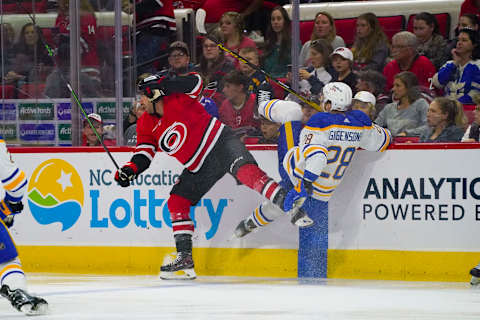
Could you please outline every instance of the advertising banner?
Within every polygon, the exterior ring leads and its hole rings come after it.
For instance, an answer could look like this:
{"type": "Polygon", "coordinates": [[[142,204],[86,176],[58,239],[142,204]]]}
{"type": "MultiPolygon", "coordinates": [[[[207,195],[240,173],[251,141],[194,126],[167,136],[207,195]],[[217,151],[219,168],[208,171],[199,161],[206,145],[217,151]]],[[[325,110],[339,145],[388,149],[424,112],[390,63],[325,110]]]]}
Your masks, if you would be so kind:
{"type": "MultiPolygon", "coordinates": [[[[28,189],[25,199],[25,210],[17,219],[14,228],[19,233],[14,236],[19,245],[92,246],[173,246],[170,215],[166,203],[170,190],[177,180],[182,170],[179,163],[163,154],[158,154],[147,171],[140,175],[129,188],[121,188],[114,180],[115,169],[105,152],[81,153],[40,153],[36,154],[20,153],[14,154],[14,159],[26,172],[29,177],[28,189]]],[[[233,177],[227,175],[191,209],[190,214],[195,223],[194,243],[196,247],[241,248],[273,248],[294,249],[298,248],[298,230],[290,222],[287,216],[264,230],[242,240],[232,239],[233,232],[238,223],[252,212],[252,210],[264,200],[260,195],[246,187],[238,185],[233,177]]],[[[278,179],[276,152],[253,152],[261,166],[267,170],[269,174],[278,179]]],[[[112,154],[119,164],[127,162],[132,154],[128,152],[117,152],[112,154]]]]}

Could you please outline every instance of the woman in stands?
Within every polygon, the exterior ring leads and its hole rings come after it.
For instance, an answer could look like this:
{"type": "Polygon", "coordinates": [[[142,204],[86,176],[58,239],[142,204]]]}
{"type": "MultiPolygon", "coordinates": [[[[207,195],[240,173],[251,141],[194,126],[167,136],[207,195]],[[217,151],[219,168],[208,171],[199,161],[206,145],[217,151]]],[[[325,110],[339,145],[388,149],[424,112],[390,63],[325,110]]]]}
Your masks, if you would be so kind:
{"type": "Polygon", "coordinates": [[[312,41],[309,51],[311,66],[305,69],[299,69],[299,75],[301,80],[299,84],[301,92],[307,95],[316,95],[320,94],[325,84],[329,83],[332,79],[331,75],[333,72],[329,66],[330,62],[330,56],[332,52],[332,48],[326,40],[320,39],[312,41]]]}
{"type": "Polygon", "coordinates": [[[233,63],[226,59],[223,51],[218,48],[217,44],[206,37],[202,41],[202,53],[199,64],[195,66],[194,71],[198,72],[203,78],[205,85],[203,95],[214,99],[218,105],[222,103],[224,98],[221,93],[223,88],[223,78],[226,74],[234,69],[233,63]]]}
{"type": "Polygon", "coordinates": [[[53,65],[53,61],[49,56],[47,50],[39,39],[39,35],[41,30],[32,23],[27,23],[22,28],[19,37],[19,41],[14,46],[13,51],[15,55],[13,66],[11,71],[8,72],[4,79],[8,83],[13,83],[19,81],[18,85],[20,88],[20,83],[25,83],[39,81],[44,81],[47,75],[50,71],[53,65]]]}
{"type": "Polygon", "coordinates": [[[356,27],[356,35],[352,51],[354,54],[354,69],[359,70],[370,69],[378,71],[382,71],[389,53],[388,39],[383,31],[375,14],[371,13],[366,13],[358,16],[356,27]]]}
{"type": "Polygon", "coordinates": [[[473,104],[473,95],[480,93],[480,63],[477,59],[480,57],[479,50],[479,42],[477,32],[471,29],[461,29],[457,38],[457,42],[456,47],[451,51],[453,59],[444,64],[433,77],[433,85],[439,88],[443,88],[447,96],[457,100],[463,104],[473,104]]]}
{"type": "Polygon", "coordinates": [[[379,114],[375,121],[379,125],[390,130],[393,136],[418,136],[422,130],[422,126],[426,126],[426,118],[428,107],[428,103],[422,96],[418,86],[418,81],[416,75],[408,70],[395,75],[393,88],[394,102],[387,104],[379,114]]]}
{"type": "MultiPolygon", "coordinates": [[[[224,13],[220,19],[219,24],[220,28],[220,32],[223,38],[224,44],[227,48],[234,52],[238,53],[241,48],[248,47],[252,47],[256,48],[256,45],[254,41],[248,37],[244,35],[243,31],[244,29],[244,24],[242,15],[236,12],[229,11],[224,13]]],[[[234,58],[228,54],[227,59],[231,60],[237,67],[238,61],[234,58]]]]}
{"type": "Polygon", "coordinates": [[[462,110],[462,105],[457,101],[447,98],[441,97],[433,100],[428,108],[427,117],[427,122],[428,126],[423,129],[420,135],[420,142],[460,142],[463,135],[464,134],[463,123],[458,121],[458,110],[462,110]]]}
{"type": "Polygon", "coordinates": [[[270,24],[268,25],[265,37],[265,52],[262,61],[262,65],[264,70],[275,78],[285,78],[288,71],[288,65],[291,64],[291,21],[285,9],[281,6],[277,6],[272,10],[270,24]]]}
{"type": "Polygon", "coordinates": [[[437,70],[439,68],[448,60],[444,53],[444,48],[447,43],[439,31],[439,25],[434,15],[426,12],[421,12],[415,16],[413,23],[413,32],[417,38],[418,41],[417,52],[421,55],[427,56],[434,65],[437,70]]]}
{"type": "Polygon", "coordinates": [[[333,17],[328,13],[323,11],[317,13],[314,20],[314,25],[310,40],[305,43],[302,48],[300,53],[299,62],[300,66],[308,66],[309,62],[309,49],[312,41],[319,39],[324,39],[328,41],[331,45],[334,50],[339,47],[345,47],[345,43],[342,37],[337,35],[333,17]]]}

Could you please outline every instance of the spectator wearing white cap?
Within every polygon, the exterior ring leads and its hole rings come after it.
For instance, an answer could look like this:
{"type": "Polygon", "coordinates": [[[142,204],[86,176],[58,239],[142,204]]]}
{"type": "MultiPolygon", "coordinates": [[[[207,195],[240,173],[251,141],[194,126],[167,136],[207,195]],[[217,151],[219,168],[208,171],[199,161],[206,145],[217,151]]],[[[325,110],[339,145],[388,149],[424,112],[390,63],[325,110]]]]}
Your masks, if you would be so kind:
{"type": "Polygon", "coordinates": [[[339,47],[334,50],[330,56],[334,70],[336,71],[333,75],[332,81],[337,82],[342,82],[350,86],[350,87],[354,93],[357,82],[357,78],[356,74],[352,71],[353,63],[353,54],[349,48],[343,47],[339,47]]]}
{"type": "Polygon", "coordinates": [[[105,136],[103,125],[104,124],[102,118],[99,114],[95,113],[90,113],[88,116],[88,121],[85,118],[83,122],[82,139],[82,146],[100,146],[101,144],[95,132],[90,125],[89,122],[92,124],[99,136],[101,138],[105,145],[109,146],[116,145],[116,141],[113,139],[106,139],[105,136]]]}
{"type": "Polygon", "coordinates": [[[376,100],[375,96],[371,93],[367,91],[360,91],[355,94],[355,95],[352,100],[352,109],[355,110],[359,110],[365,113],[366,114],[373,120],[376,114],[375,109],[376,100]]]}

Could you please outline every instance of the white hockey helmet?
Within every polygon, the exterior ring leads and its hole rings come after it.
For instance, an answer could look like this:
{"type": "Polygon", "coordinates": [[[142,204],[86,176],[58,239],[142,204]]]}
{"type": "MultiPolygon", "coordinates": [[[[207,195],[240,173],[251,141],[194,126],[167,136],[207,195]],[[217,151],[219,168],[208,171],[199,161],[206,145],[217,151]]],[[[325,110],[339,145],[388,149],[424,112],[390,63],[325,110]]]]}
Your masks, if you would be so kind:
{"type": "Polygon", "coordinates": [[[293,101],[288,101],[276,99],[271,100],[259,102],[258,111],[259,115],[265,118],[270,121],[278,123],[284,123],[290,121],[301,121],[303,114],[301,108],[299,104],[293,101]]]}
{"type": "Polygon", "coordinates": [[[330,82],[323,87],[323,98],[322,96],[323,103],[330,102],[331,104],[331,110],[342,111],[346,111],[351,104],[352,100],[352,91],[350,87],[346,84],[341,82],[330,82]]]}

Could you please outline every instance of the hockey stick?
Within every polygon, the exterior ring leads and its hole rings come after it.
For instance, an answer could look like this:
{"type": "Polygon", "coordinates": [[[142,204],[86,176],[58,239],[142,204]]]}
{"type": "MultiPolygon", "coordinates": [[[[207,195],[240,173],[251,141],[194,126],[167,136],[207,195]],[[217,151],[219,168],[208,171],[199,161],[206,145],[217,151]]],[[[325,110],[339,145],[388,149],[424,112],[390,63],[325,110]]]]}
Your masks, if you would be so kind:
{"type": "Polygon", "coordinates": [[[238,60],[246,64],[250,67],[260,72],[269,79],[273,81],[278,85],[288,92],[294,95],[302,101],[306,103],[316,110],[320,112],[324,111],[321,106],[306,98],[300,94],[295,91],[286,84],[279,81],[262,69],[246,60],[245,58],[227,48],[220,42],[212,36],[208,35],[207,34],[207,38],[216,43],[218,47],[232,56],[238,60]]]}
{"type": "MultiPolygon", "coordinates": [[[[56,64],[55,60],[53,56],[54,55],[53,51],[50,47],[46,42],[40,29],[38,36],[40,41],[47,51],[49,56],[51,59],[55,67],[59,70],[58,74],[60,75],[62,81],[64,82],[74,98],[76,103],[85,117],[89,125],[95,134],[98,140],[110,158],[117,170],[121,169],[118,164],[113,157],[111,153],[107,147],[104,143],[94,126],[88,117],[88,115],[83,107],[80,102],[78,96],[71,86],[68,80],[64,76],[56,64]]],[[[37,26],[36,21],[29,12],[25,9],[21,3],[17,0],[16,3],[17,6],[28,15],[32,22],[35,29],[37,26]]]]}

